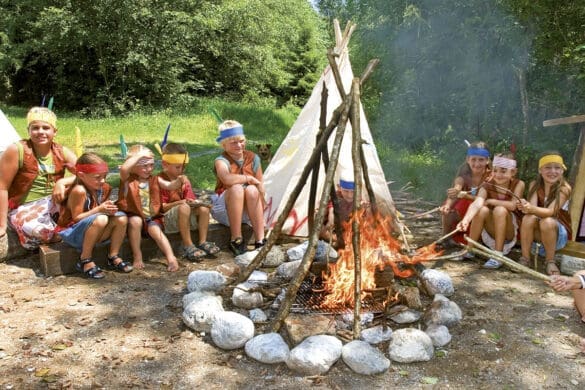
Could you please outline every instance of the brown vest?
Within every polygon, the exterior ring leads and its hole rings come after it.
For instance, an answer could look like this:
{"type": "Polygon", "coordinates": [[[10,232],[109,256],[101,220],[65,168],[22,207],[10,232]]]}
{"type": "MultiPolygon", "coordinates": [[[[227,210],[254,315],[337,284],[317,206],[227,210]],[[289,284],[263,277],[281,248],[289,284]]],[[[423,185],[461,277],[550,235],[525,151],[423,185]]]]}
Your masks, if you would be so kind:
{"type": "MultiPolygon", "coordinates": [[[[557,211],[557,215],[555,216],[562,225],[566,228],[569,239],[571,239],[572,235],[571,220],[570,213],[566,210],[561,208],[557,211]]],[[[544,188],[538,188],[537,193],[537,207],[546,207],[544,200],[545,196],[544,192],[544,188]]],[[[560,205],[561,207],[564,205],[560,205]]]]}
{"type": "MultiPolygon", "coordinates": [[[[84,203],[83,212],[89,211],[105,201],[108,200],[111,192],[111,187],[108,183],[104,183],[102,189],[102,193],[100,199],[98,199],[94,196],[89,193],[86,188],[86,196],[83,201],[84,203]]],[[[61,227],[67,227],[73,225],[73,218],[71,213],[71,209],[67,205],[68,198],[61,202],[59,218],[57,224],[61,227]]]]}
{"type": "MultiPolygon", "coordinates": [[[[226,152],[222,153],[222,157],[223,157],[229,161],[230,165],[229,169],[231,174],[239,174],[246,175],[255,176],[255,172],[253,170],[253,164],[256,153],[246,150],[245,149],[243,155],[244,161],[241,167],[226,152]]],[[[216,182],[215,193],[220,194],[228,188],[217,178],[216,182]]]]}
{"type": "MultiPolygon", "coordinates": [[[[139,186],[140,182],[135,175],[131,174],[128,180],[125,182],[120,180],[119,195],[117,203],[119,209],[128,213],[139,215],[144,219],[146,218],[143,214],[139,191],[140,191],[139,186]]],[[[161,201],[160,188],[158,182],[158,176],[153,175],[149,179],[150,206],[153,212],[151,219],[161,215],[161,201]]]]}
{"type": "MultiPolygon", "coordinates": [[[[23,158],[22,165],[17,172],[8,191],[9,208],[14,209],[18,207],[26,196],[31,188],[34,181],[37,177],[39,169],[38,162],[34,152],[31,140],[20,140],[23,150],[23,158]]],[[[64,177],[65,166],[67,165],[64,156],[62,146],[54,142],[51,145],[52,158],[55,169],[55,173],[48,179],[55,182],[64,177]]]]}

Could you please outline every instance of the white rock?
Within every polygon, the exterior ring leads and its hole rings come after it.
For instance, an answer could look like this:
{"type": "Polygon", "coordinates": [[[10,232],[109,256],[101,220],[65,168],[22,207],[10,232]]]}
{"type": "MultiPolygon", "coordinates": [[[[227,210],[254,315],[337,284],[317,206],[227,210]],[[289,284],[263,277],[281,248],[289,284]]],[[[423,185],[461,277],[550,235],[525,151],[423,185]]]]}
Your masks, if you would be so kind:
{"type": "Polygon", "coordinates": [[[251,319],[253,323],[261,323],[266,322],[268,318],[266,314],[263,310],[257,308],[255,309],[250,310],[249,314],[249,318],[251,319]]]}
{"type": "Polygon", "coordinates": [[[435,347],[441,347],[447,345],[451,341],[452,337],[447,327],[443,325],[430,325],[425,331],[431,339],[435,347]]]}
{"type": "Polygon", "coordinates": [[[424,314],[423,316],[423,320],[427,326],[433,325],[443,325],[450,327],[459,324],[462,318],[462,312],[457,304],[440,294],[436,294],[433,302],[424,314]]]}
{"type": "MultiPolygon", "coordinates": [[[[370,312],[360,313],[360,324],[363,325],[367,324],[372,322],[374,318],[374,314],[370,312]]],[[[342,316],[342,320],[348,324],[353,325],[354,318],[354,314],[355,313],[352,312],[348,313],[344,313],[342,316]]]]}
{"type": "Polygon", "coordinates": [[[390,360],[385,357],[377,348],[373,347],[365,341],[355,340],[343,346],[342,351],[342,360],[355,372],[364,375],[375,375],[386,371],[390,365],[390,360]]]}
{"type": "Polygon", "coordinates": [[[428,361],[433,357],[434,349],[431,338],[424,332],[420,330],[412,328],[405,328],[394,331],[392,339],[390,343],[388,351],[390,359],[398,362],[405,363],[428,361]]]}
{"type": "Polygon", "coordinates": [[[378,344],[382,342],[390,340],[393,332],[391,328],[380,325],[373,327],[361,330],[360,338],[364,341],[370,344],[378,344]]]}
{"type": "Polygon", "coordinates": [[[293,349],[290,352],[286,362],[287,366],[292,370],[307,375],[318,375],[326,373],[335,362],[340,358],[342,349],[342,344],[340,340],[333,336],[325,335],[316,335],[307,338],[293,349]]]}
{"type": "Polygon", "coordinates": [[[278,333],[268,333],[259,335],[246,342],[245,347],[245,351],[248,356],[263,363],[271,364],[284,362],[288,356],[290,351],[288,345],[278,333]]]}
{"type": "Polygon", "coordinates": [[[210,271],[198,270],[190,273],[188,277],[187,287],[190,292],[197,291],[206,291],[217,292],[222,290],[226,284],[226,279],[224,275],[216,271],[210,271]]]}
{"type": "Polygon", "coordinates": [[[281,264],[277,269],[277,275],[281,276],[287,279],[292,279],[300,265],[301,265],[301,260],[295,260],[297,261],[293,261],[281,264]]]}
{"type": "Polygon", "coordinates": [[[390,317],[391,320],[399,324],[406,324],[413,323],[417,321],[421,318],[422,314],[421,312],[411,309],[407,309],[391,316],[390,317]]]}
{"type": "MultiPolygon", "coordinates": [[[[332,259],[336,259],[338,255],[334,248],[333,248],[323,241],[319,240],[317,244],[314,260],[319,261],[325,260],[328,258],[332,259]]],[[[307,250],[308,246],[308,241],[306,241],[301,244],[295,247],[291,248],[287,250],[287,254],[290,261],[301,260],[307,250]]]]}
{"type": "Polygon", "coordinates": [[[261,293],[257,291],[253,292],[249,290],[257,286],[251,282],[246,282],[237,285],[234,289],[232,296],[232,302],[235,306],[246,309],[251,309],[259,307],[263,304],[263,297],[261,293]]]}
{"type": "Polygon", "coordinates": [[[239,269],[244,269],[248,267],[248,266],[254,259],[258,253],[258,250],[252,250],[254,251],[249,251],[242,253],[244,254],[239,255],[234,258],[234,262],[241,268],[239,269]]]}
{"type": "Polygon", "coordinates": [[[252,283],[255,282],[264,282],[268,280],[268,276],[266,272],[261,271],[257,270],[254,270],[250,275],[247,280],[247,281],[252,283]]]}
{"type": "Polygon", "coordinates": [[[232,312],[218,312],[214,317],[211,328],[211,336],[214,343],[220,348],[228,350],[240,348],[249,340],[254,336],[254,324],[250,319],[238,313],[232,312]]]}
{"type": "Polygon", "coordinates": [[[209,331],[211,328],[211,324],[216,313],[225,311],[222,304],[222,298],[211,293],[199,292],[195,295],[189,294],[190,303],[185,308],[182,314],[182,319],[186,326],[196,331],[209,331]]]}
{"type": "Polygon", "coordinates": [[[275,245],[271,249],[266,256],[266,257],[262,262],[262,266],[268,268],[272,268],[277,267],[281,264],[285,262],[285,254],[280,247],[275,245]]]}
{"type": "Polygon", "coordinates": [[[441,294],[445,296],[449,296],[454,293],[454,289],[452,281],[449,275],[442,271],[434,269],[425,269],[421,274],[420,279],[422,282],[426,291],[432,296],[436,294],[441,294]]]}

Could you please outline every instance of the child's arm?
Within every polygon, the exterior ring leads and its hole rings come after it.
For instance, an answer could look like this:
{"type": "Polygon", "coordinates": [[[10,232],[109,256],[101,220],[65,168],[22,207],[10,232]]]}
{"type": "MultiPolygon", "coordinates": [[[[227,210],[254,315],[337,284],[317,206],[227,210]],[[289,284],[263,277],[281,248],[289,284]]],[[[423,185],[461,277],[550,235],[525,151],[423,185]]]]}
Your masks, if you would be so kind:
{"type": "Polygon", "coordinates": [[[147,149],[139,151],[137,154],[132,155],[126,159],[120,168],[120,180],[126,181],[130,176],[132,168],[136,165],[141,158],[146,157],[152,157],[150,150],[147,149]]]}
{"type": "Polygon", "coordinates": [[[184,183],[188,180],[186,176],[184,175],[179,175],[177,178],[171,181],[166,180],[159,176],[158,177],[158,181],[159,185],[162,189],[169,190],[174,190],[181,189],[184,183]]]}
{"type": "Polygon", "coordinates": [[[84,204],[86,200],[87,193],[84,187],[80,185],[77,185],[72,188],[68,198],[67,205],[71,211],[72,220],[76,223],[94,214],[102,213],[108,215],[112,215],[119,210],[112,200],[107,200],[88,211],[84,211],[84,204]]]}
{"type": "Polygon", "coordinates": [[[462,189],[464,184],[464,180],[461,176],[457,176],[454,181],[453,186],[447,190],[447,198],[443,204],[440,208],[441,212],[445,214],[449,213],[456,202],[462,189]]]}
{"type": "Polygon", "coordinates": [[[513,212],[518,208],[517,205],[518,204],[517,199],[521,199],[524,192],[525,187],[525,183],[520,180],[516,185],[513,192],[516,196],[509,200],[487,199],[485,203],[486,206],[490,206],[494,207],[497,206],[501,206],[505,207],[508,211],[513,212]]]}
{"type": "MultiPolygon", "coordinates": [[[[517,207],[525,214],[531,214],[541,218],[556,217],[558,212],[557,208],[557,202],[553,201],[548,207],[537,207],[538,198],[536,192],[535,192],[528,201],[529,202],[524,201],[517,207]]],[[[568,185],[566,185],[560,189],[559,194],[559,203],[558,203],[561,207],[566,203],[570,196],[571,192],[571,187],[568,185]]]]}
{"type": "Polygon", "coordinates": [[[487,192],[482,186],[479,190],[477,195],[475,199],[468,208],[466,214],[458,224],[457,229],[461,231],[466,231],[470,224],[472,220],[479,211],[485,204],[485,199],[487,196],[487,192]]]}

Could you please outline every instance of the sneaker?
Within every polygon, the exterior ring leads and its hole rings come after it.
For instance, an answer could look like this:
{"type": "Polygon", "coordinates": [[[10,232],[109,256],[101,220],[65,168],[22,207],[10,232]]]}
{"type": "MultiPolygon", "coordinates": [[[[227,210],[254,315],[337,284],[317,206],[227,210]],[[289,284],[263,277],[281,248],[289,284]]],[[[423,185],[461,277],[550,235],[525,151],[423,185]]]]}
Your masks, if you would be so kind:
{"type": "Polygon", "coordinates": [[[229,247],[230,249],[235,256],[241,255],[247,251],[247,248],[245,243],[242,237],[237,237],[237,238],[231,241],[230,240],[229,247]]]}
{"type": "Polygon", "coordinates": [[[490,269],[497,269],[501,267],[502,265],[502,263],[494,259],[490,258],[483,264],[483,268],[490,269]]]}
{"type": "Polygon", "coordinates": [[[464,259],[474,259],[475,257],[475,255],[471,252],[466,252],[463,256],[464,259]]]}

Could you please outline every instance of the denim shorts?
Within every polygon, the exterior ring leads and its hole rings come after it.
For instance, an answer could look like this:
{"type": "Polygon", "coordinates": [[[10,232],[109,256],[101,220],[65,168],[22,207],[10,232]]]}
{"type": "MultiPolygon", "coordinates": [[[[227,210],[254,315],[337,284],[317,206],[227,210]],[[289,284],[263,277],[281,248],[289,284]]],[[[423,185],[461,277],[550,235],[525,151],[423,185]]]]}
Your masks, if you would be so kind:
{"type": "MultiPolygon", "coordinates": [[[[568,234],[567,230],[564,225],[562,225],[558,220],[557,222],[558,234],[556,244],[556,250],[559,250],[563,248],[567,245],[568,239],[568,234]]],[[[539,249],[539,256],[543,257],[545,256],[545,252],[544,247],[542,244],[539,249]]],[[[535,253],[536,249],[536,245],[534,242],[532,245],[532,253],[535,253]]]]}

